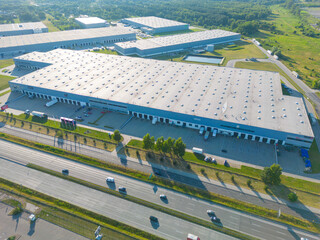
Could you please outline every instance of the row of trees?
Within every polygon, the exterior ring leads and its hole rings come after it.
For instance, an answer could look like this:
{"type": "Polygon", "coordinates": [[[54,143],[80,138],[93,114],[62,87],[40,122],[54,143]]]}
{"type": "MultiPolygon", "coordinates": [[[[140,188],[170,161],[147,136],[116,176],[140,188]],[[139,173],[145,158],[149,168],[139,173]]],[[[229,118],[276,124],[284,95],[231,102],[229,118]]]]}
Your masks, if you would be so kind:
{"type": "Polygon", "coordinates": [[[159,137],[155,142],[155,139],[153,135],[152,138],[148,132],[143,138],[143,148],[146,149],[154,149],[158,151],[163,151],[161,152],[168,153],[172,152],[176,155],[182,157],[185,153],[186,146],[182,140],[181,137],[176,140],[173,138],[169,137],[168,139],[164,140],[164,137],[159,137]]]}

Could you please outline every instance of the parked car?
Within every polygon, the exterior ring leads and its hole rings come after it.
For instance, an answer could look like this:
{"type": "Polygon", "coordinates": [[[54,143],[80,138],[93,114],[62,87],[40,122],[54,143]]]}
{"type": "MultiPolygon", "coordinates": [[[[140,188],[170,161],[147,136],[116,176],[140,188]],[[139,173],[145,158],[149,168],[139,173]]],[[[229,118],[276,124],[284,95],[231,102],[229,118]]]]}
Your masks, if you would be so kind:
{"type": "Polygon", "coordinates": [[[209,162],[213,161],[212,160],[212,158],[207,156],[204,158],[204,161],[209,162]]]}
{"type": "Polygon", "coordinates": [[[208,140],[210,133],[209,131],[206,131],[204,137],[205,142],[207,140],[208,140]]]}
{"type": "Polygon", "coordinates": [[[200,127],[199,133],[201,136],[204,132],[204,127],[200,127]]]}
{"type": "Polygon", "coordinates": [[[106,180],[107,182],[114,183],[115,181],[113,177],[107,177],[106,180]]]}
{"type": "Polygon", "coordinates": [[[227,153],[227,150],[226,149],[222,149],[221,152],[226,153],[227,153]]]}
{"type": "Polygon", "coordinates": [[[62,172],[62,174],[67,175],[69,174],[69,170],[67,169],[63,169],[62,172]]]}
{"type": "Polygon", "coordinates": [[[126,188],[124,187],[119,187],[119,192],[126,192],[126,188]]]}

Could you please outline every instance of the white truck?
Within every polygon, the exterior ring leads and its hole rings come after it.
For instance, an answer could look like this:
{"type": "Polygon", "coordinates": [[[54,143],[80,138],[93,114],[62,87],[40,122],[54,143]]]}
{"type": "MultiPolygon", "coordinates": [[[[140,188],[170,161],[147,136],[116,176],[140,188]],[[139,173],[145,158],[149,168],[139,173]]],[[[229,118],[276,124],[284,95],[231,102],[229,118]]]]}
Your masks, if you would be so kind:
{"type": "Polygon", "coordinates": [[[189,233],[188,232],[187,240],[199,240],[201,239],[197,236],[193,234],[189,233]]]}
{"type": "Polygon", "coordinates": [[[46,103],[46,107],[49,107],[57,103],[59,101],[57,99],[53,99],[52,101],[46,103]]]}
{"type": "Polygon", "coordinates": [[[214,129],[212,135],[214,137],[216,137],[217,131],[217,129],[214,129]]]}
{"type": "Polygon", "coordinates": [[[152,123],[153,125],[156,124],[158,119],[156,118],[158,117],[154,117],[152,120],[152,123]]]}
{"type": "Polygon", "coordinates": [[[33,112],[32,110],[31,115],[38,117],[43,118],[47,116],[45,113],[34,111],[33,112]]]}
{"type": "Polygon", "coordinates": [[[194,147],[192,149],[193,153],[203,154],[203,149],[194,147]]]}

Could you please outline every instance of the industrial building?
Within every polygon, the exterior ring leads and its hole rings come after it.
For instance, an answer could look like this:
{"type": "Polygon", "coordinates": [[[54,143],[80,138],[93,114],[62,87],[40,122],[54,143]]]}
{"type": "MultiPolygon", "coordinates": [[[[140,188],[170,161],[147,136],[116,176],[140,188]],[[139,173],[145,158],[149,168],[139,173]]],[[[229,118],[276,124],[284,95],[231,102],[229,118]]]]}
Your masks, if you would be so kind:
{"type": "Polygon", "coordinates": [[[36,34],[6,37],[0,38],[0,58],[6,58],[34,51],[49,51],[58,48],[70,48],[87,47],[89,48],[97,44],[106,45],[124,41],[128,41],[136,39],[136,34],[130,29],[122,27],[111,27],[109,28],[103,28],[83,29],[55,32],[51,32],[40,34],[36,34]]]}
{"type": "Polygon", "coordinates": [[[4,24],[0,24],[0,37],[12,36],[21,35],[31,34],[40,33],[44,33],[48,32],[48,28],[41,22],[28,22],[26,23],[16,23],[4,24]]]}
{"type": "Polygon", "coordinates": [[[61,49],[57,49],[46,53],[35,52],[15,58],[16,67],[40,69],[29,74],[9,82],[12,91],[17,91],[27,95],[45,99],[49,102],[55,99],[62,103],[99,108],[128,114],[139,118],[151,120],[154,124],[158,122],[196,129],[203,129],[213,134],[218,133],[245,139],[273,144],[289,144],[297,146],[310,147],[314,137],[303,101],[300,97],[284,96],[282,92],[279,74],[275,72],[261,71],[222,67],[138,58],[61,49]]]}
{"type": "Polygon", "coordinates": [[[182,51],[191,48],[200,47],[205,46],[209,44],[217,44],[236,41],[240,39],[241,35],[237,33],[221,30],[208,30],[210,31],[205,31],[174,35],[133,41],[115,44],[115,50],[120,53],[124,55],[137,55],[143,57],[171,52],[182,51]]]}
{"type": "Polygon", "coordinates": [[[134,28],[139,28],[144,32],[148,34],[157,34],[166,32],[179,31],[187,30],[189,29],[189,25],[188,24],[175,21],[157,17],[151,16],[147,17],[127,18],[121,20],[122,23],[129,25],[134,28]]]}
{"type": "Polygon", "coordinates": [[[75,18],[75,21],[83,28],[97,28],[108,27],[109,25],[109,24],[106,20],[96,17],[81,17],[79,18],[75,18]]]}

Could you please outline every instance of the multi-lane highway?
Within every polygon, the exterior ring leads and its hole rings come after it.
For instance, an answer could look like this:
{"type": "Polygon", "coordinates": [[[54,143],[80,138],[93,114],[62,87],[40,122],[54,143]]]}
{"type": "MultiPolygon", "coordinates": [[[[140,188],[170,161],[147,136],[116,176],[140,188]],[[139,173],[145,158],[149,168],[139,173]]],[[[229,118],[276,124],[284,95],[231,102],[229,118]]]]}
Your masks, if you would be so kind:
{"type": "MultiPolygon", "coordinates": [[[[255,236],[261,239],[296,239],[296,237],[308,237],[308,239],[318,239],[319,237],[312,234],[273,222],[254,217],[228,208],[195,198],[150,184],[109,172],[51,155],[40,152],[4,141],[0,141],[0,145],[2,150],[0,162],[5,162],[12,161],[24,164],[30,162],[55,170],[60,171],[65,168],[69,169],[70,175],[104,186],[116,189],[120,186],[126,187],[128,194],[153,202],[196,217],[210,221],[205,211],[210,209],[215,211],[216,215],[221,218],[222,224],[226,227],[255,236]],[[109,176],[115,177],[115,185],[107,186],[105,178],[109,176]],[[162,201],[159,197],[160,194],[165,194],[169,201],[162,201]]],[[[127,204],[131,205],[132,203],[127,204]]]]}

